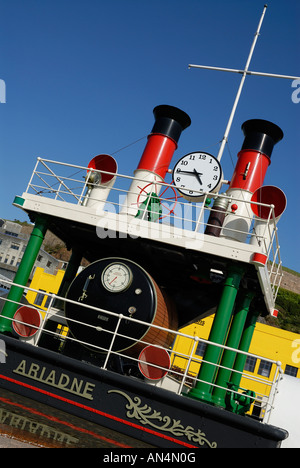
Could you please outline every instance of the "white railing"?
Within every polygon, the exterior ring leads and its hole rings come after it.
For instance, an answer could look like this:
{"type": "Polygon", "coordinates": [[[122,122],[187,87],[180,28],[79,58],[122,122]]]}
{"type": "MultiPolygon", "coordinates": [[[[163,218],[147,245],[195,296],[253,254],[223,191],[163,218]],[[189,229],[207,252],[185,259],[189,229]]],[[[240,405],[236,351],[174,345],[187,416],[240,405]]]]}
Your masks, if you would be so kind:
{"type": "MultiPolygon", "coordinates": [[[[62,163],[46,159],[38,158],[37,162],[25,192],[59,201],[87,207],[87,209],[94,209],[99,216],[104,216],[108,213],[123,214],[130,214],[131,219],[137,217],[141,219],[155,222],[165,228],[170,227],[179,228],[184,232],[205,233],[210,226],[210,215],[217,213],[217,209],[212,206],[216,198],[223,200],[225,205],[228,205],[227,215],[234,213],[231,206],[231,197],[224,193],[220,194],[203,193],[203,201],[198,203],[186,201],[176,189],[173,183],[163,183],[158,181],[150,182],[125,175],[101,171],[78,165],[62,163]],[[114,182],[110,188],[105,190],[99,195],[99,185],[88,183],[91,172],[115,176],[114,182]],[[130,188],[133,180],[138,181],[134,189],[130,188]],[[154,193],[157,197],[150,197],[154,193]]],[[[239,202],[246,205],[242,218],[250,229],[246,231],[237,228],[226,226],[226,234],[220,226],[220,242],[223,237],[235,240],[239,240],[241,236],[245,237],[244,243],[258,246],[258,250],[267,256],[268,260],[267,264],[274,301],[281,283],[282,275],[282,263],[280,255],[277,225],[277,220],[275,216],[274,205],[270,205],[243,200],[239,202]],[[269,216],[258,230],[255,225],[255,217],[250,206],[256,205],[269,208],[269,216]]],[[[119,216],[123,223],[125,216],[119,216]]]]}
{"type": "MultiPolygon", "coordinates": [[[[152,328],[163,330],[173,335],[173,347],[165,348],[146,341],[138,340],[145,347],[151,345],[166,350],[170,357],[171,367],[165,368],[151,363],[151,366],[162,370],[167,373],[165,386],[163,381],[161,386],[171,391],[170,382],[173,381],[172,390],[179,394],[185,393],[199,382],[198,373],[201,366],[206,361],[195,353],[199,342],[212,345],[225,350],[233,351],[238,354],[242,354],[254,358],[262,359],[274,366],[271,380],[262,376],[253,375],[248,372],[242,372],[210,363],[218,368],[229,370],[235,373],[240,373],[243,385],[247,384],[247,390],[255,388],[255,397],[249,396],[252,401],[251,412],[256,408],[255,413],[263,420],[270,415],[277,386],[282,372],[281,363],[249,353],[244,352],[225,346],[210,342],[204,339],[144,322],[127,316],[86,304],[81,304],[84,318],[86,309],[93,310],[117,318],[117,322],[114,330],[105,329],[101,321],[101,328],[80,321],[65,317],[64,311],[53,308],[56,300],[78,305],[78,301],[74,301],[44,292],[45,296],[51,297],[46,311],[30,304],[29,306],[38,310],[43,317],[42,323],[38,327],[16,318],[6,318],[13,323],[24,325],[36,330],[30,337],[20,337],[15,332],[15,337],[24,341],[30,346],[38,347],[42,337],[46,335],[59,339],[62,345],[69,341],[91,349],[103,356],[101,368],[107,370],[110,357],[116,355],[130,360],[137,365],[146,361],[139,360],[139,356],[113,350],[114,339],[119,338],[132,339],[133,344],[137,343],[135,339],[119,333],[119,326],[123,320],[132,323],[137,323],[152,328]],[[80,324],[93,330],[99,331],[99,345],[78,339],[69,333],[69,327],[73,328],[72,323],[80,324]],[[180,351],[180,342],[182,338],[191,340],[190,353],[186,354],[180,351]],[[100,332],[102,331],[111,335],[110,345],[106,348],[101,345],[100,332]],[[45,326],[48,320],[53,320],[59,325],[55,331],[47,330],[45,326]],[[60,328],[65,328],[65,334],[61,333],[60,328]],[[176,364],[180,359],[181,365],[176,364]],[[257,384],[261,390],[257,391],[257,384]]],[[[16,311],[25,304],[23,303],[15,302],[1,296],[0,301],[0,311],[7,301],[15,305],[16,311]]],[[[15,284],[10,281],[3,280],[8,287],[14,286],[25,289],[19,285],[15,284]]],[[[41,294],[41,291],[26,287],[26,292],[30,291],[41,294]]],[[[226,393],[232,393],[236,395],[237,391],[226,387],[226,393]]],[[[238,393],[242,393],[246,388],[239,388],[238,393]]],[[[214,387],[222,388],[213,383],[208,383],[214,387]]],[[[63,352],[63,345],[57,352],[63,352]]]]}

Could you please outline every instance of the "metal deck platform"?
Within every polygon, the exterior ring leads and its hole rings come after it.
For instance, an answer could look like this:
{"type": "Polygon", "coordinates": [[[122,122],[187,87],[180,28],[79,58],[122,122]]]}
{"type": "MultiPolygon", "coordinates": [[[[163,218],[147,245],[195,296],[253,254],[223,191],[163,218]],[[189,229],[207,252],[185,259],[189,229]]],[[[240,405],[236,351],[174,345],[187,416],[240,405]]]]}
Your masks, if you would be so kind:
{"type": "MultiPolygon", "coordinates": [[[[128,187],[134,178],[125,175],[106,173],[116,178],[109,194],[95,186],[97,191],[91,194],[91,184],[88,183],[90,168],[38,158],[37,163],[27,188],[23,195],[15,197],[14,204],[27,212],[33,221],[37,215],[45,215],[48,219],[49,229],[64,241],[70,249],[73,245],[82,246],[82,240],[85,240],[84,254],[88,260],[94,261],[108,249],[125,251],[132,248],[138,258],[147,256],[146,250],[161,253],[178,259],[183,256],[191,258],[190,265],[196,265],[194,273],[201,269],[200,264],[204,265],[203,272],[204,278],[210,275],[210,270],[226,271],[229,262],[238,262],[248,266],[247,276],[259,285],[264,299],[264,313],[273,314],[277,292],[282,278],[282,268],[277,231],[277,222],[274,211],[274,205],[245,201],[247,216],[244,217],[246,225],[251,224],[250,232],[246,234],[241,230],[226,228],[226,235],[222,234],[218,238],[204,233],[209,223],[209,215],[213,212],[212,201],[218,197],[233,205],[233,199],[221,194],[205,194],[202,203],[187,202],[177,193],[175,185],[154,181],[151,185],[141,180],[138,191],[130,194],[136,202],[127,204],[128,187]],[[255,217],[251,208],[254,204],[270,211],[263,230],[257,233],[254,226],[255,217]],[[151,206],[145,206],[146,195],[153,192],[160,193],[161,214],[153,213],[156,217],[155,221],[149,221],[152,215],[151,206]],[[256,254],[264,256],[265,265],[255,262],[256,254]],[[245,234],[245,242],[233,239],[245,234]],[[144,204],[142,213],[138,213],[142,203],[144,204]]],[[[187,261],[181,259],[178,263],[179,269],[181,263],[187,261]]],[[[94,169],[93,173],[101,172],[94,169]]]]}

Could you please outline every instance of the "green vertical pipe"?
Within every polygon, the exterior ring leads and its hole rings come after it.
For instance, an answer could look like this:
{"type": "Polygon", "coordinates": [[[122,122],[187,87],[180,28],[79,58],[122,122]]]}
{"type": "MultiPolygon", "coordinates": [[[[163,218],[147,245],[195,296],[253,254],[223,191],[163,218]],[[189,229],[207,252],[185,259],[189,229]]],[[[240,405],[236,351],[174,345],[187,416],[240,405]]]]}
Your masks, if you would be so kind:
{"type": "MultiPolygon", "coordinates": [[[[249,352],[250,347],[255,328],[257,320],[260,314],[260,312],[256,310],[249,314],[246,322],[244,330],[242,336],[239,348],[240,351],[249,352]]],[[[239,372],[233,372],[230,380],[234,385],[240,386],[240,384],[247,357],[246,355],[239,353],[236,358],[233,369],[239,372]]]]}
{"type": "MultiPolygon", "coordinates": [[[[240,343],[251,302],[254,296],[253,291],[244,291],[241,300],[237,306],[236,310],[230,329],[227,340],[226,345],[231,348],[237,349],[240,343]]],[[[222,357],[221,364],[216,381],[217,387],[214,388],[212,397],[212,401],[216,406],[226,407],[225,401],[225,397],[227,390],[227,382],[229,382],[232,370],[236,357],[236,352],[228,350],[225,350],[222,357]]]]}
{"type": "MultiPolygon", "coordinates": [[[[245,267],[241,265],[233,264],[229,267],[228,275],[225,281],[221,297],[215,316],[209,338],[209,341],[223,345],[225,343],[227,332],[232,315],[235,301],[242,277],[245,271],[245,267]]],[[[212,392],[212,384],[214,381],[220,359],[222,353],[222,349],[209,343],[202,361],[208,361],[202,363],[198,377],[199,380],[193,389],[188,394],[190,397],[208,402],[211,402],[212,392]]]]}
{"type": "MultiPolygon", "coordinates": [[[[39,216],[36,220],[34,228],[32,232],[17,272],[13,282],[21,286],[26,286],[31,272],[43,241],[47,228],[47,219],[39,216]]],[[[0,333],[11,332],[11,320],[19,307],[19,303],[22,297],[24,291],[24,287],[12,286],[7,297],[8,300],[3,307],[0,317],[0,333]]]]}

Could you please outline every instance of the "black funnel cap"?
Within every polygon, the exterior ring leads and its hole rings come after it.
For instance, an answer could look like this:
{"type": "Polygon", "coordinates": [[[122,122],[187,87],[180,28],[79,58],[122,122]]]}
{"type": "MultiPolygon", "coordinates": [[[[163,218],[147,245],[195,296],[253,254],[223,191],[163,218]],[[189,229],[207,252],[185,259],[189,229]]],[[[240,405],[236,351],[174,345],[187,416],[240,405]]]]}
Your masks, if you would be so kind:
{"type": "Polygon", "coordinates": [[[166,105],[162,105],[155,107],[153,111],[155,119],[155,123],[151,132],[165,135],[173,139],[177,143],[182,132],[186,128],[191,125],[191,120],[189,116],[183,111],[178,108],[172,106],[166,105]]]}
{"type": "Polygon", "coordinates": [[[253,119],[247,121],[243,123],[241,127],[245,136],[244,142],[241,150],[246,149],[255,150],[260,152],[270,157],[271,157],[272,152],[274,145],[280,141],[283,137],[283,133],[280,127],[269,121],[258,119],[253,119]]]}

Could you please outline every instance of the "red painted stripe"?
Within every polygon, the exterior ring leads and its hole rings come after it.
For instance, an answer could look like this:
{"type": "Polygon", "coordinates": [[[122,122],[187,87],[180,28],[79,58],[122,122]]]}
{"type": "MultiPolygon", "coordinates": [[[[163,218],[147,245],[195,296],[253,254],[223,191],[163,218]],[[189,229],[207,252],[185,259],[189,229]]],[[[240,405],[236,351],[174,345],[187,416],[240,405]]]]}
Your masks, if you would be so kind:
{"type": "Polygon", "coordinates": [[[173,442],[188,448],[199,448],[195,446],[171,437],[153,430],[122,419],[118,417],[109,414],[93,408],[60,396],[19,381],[0,374],[0,378],[30,389],[37,392],[44,394],[51,397],[92,412],[121,423],[149,433],[156,436],[173,442]]]}
{"type": "Polygon", "coordinates": [[[44,413],[40,412],[35,409],[12,401],[6,398],[0,397],[0,401],[5,403],[28,411],[33,414],[46,418],[52,422],[55,422],[66,426],[78,432],[81,432],[93,436],[93,437],[120,447],[125,448],[133,448],[133,447],[116,441],[100,435],[88,430],[82,428],[66,421],[60,419],[53,416],[50,416],[44,413]]]}

